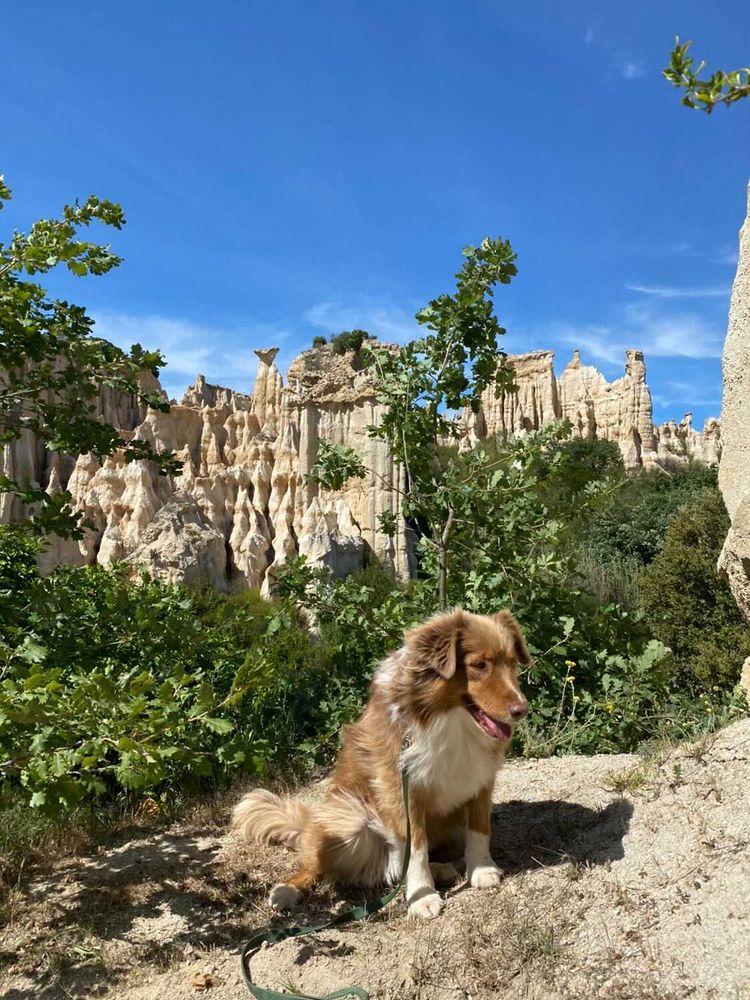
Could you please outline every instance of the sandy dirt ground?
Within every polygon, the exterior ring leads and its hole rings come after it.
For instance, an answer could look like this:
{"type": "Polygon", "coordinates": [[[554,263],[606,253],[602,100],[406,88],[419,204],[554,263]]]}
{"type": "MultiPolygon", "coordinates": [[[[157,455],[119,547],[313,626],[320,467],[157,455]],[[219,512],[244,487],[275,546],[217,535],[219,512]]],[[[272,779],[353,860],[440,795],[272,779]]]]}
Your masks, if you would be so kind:
{"type": "MultiPolygon", "coordinates": [[[[375,1000],[485,1000],[492,998],[607,998],[611,1000],[750,999],[750,720],[742,720],[712,737],[649,760],[623,755],[511,761],[497,779],[493,817],[492,853],[507,875],[500,887],[480,892],[459,883],[447,890],[447,905],[438,919],[420,924],[408,919],[401,899],[370,921],[265,948],[253,960],[254,979],[264,985],[322,995],[349,983],[364,986],[375,1000]]],[[[246,997],[237,959],[243,938],[268,923],[284,923],[265,905],[267,890],[289,869],[290,857],[283,849],[248,847],[226,834],[226,810],[216,806],[168,829],[124,831],[88,856],[51,858],[45,870],[26,879],[8,900],[0,941],[0,996],[13,1000],[115,997],[119,1000],[186,1000],[204,995],[214,1000],[246,997]]],[[[296,910],[294,920],[306,924],[327,918],[343,897],[325,888],[296,910]]],[[[362,902],[362,895],[349,894],[346,903],[362,902]]]]}

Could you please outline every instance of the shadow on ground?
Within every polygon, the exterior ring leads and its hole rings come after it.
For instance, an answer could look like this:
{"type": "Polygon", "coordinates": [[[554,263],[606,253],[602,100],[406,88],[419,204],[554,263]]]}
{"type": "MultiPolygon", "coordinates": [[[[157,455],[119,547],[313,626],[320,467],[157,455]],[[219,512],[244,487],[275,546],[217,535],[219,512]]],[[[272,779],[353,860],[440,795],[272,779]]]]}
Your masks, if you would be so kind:
{"type": "MultiPolygon", "coordinates": [[[[3,952],[3,965],[15,964],[12,959],[39,955],[39,961],[22,961],[29,988],[11,989],[3,995],[9,1000],[61,1000],[74,996],[116,995],[117,983],[134,963],[160,969],[181,958],[188,947],[197,950],[215,946],[235,948],[263,921],[264,911],[260,909],[270,884],[280,876],[275,864],[287,862],[282,853],[257,856],[244,849],[222,854],[223,841],[213,829],[202,835],[181,836],[166,833],[133,839],[97,857],[72,860],[29,889],[30,905],[44,905],[44,920],[36,921],[16,953],[3,952]],[[105,956],[106,949],[115,949],[115,959],[105,956]]],[[[492,855],[507,874],[563,863],[601,864],[623,857],[622,839],[628,828],[633,806],[619,798],[600,811],[562,800],[533,802],[512,801],[492,807],[492,855]]],[[[330,916],[331,899],[312,897],[296,917],[299,923],[315,923],[330,916]]],[[[364,902],[363,893],[347,892],[335,898],[350,903],[364,902]]]]}
{"type": "Polygon", "coordinates": [[[546,800],[534,802],[515,800],[493,806],[492,815],[491,852],[498,865],[508,874],[515,874],[525,870],[565,863],[603,864],[623,857],[623,837],[627,832],[633,811],[632,803],[620,797],[601,809],[592,809],[579,804],[560,800],[546,800]]]}

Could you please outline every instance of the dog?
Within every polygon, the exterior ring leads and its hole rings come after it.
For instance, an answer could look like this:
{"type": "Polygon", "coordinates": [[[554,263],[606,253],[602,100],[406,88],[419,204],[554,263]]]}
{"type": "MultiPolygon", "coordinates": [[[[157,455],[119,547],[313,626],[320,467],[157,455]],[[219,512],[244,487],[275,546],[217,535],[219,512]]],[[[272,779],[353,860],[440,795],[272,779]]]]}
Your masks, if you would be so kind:
{"type": "Polygon", "coordinates": [[[429,919],[438,916],[444,903],[436,888],[428,851],[442,845],[463,841],[467,881],[475,888],[495,887],[502,877],[489,852],[491,795],[495,779],[516,725],[527,715],[528,703],[520,689],[517,668],[531,663],[520,627],[509,610],[482,617],[459,609],[433,617],[405,634],[403,646],[380,662],[371,683],[369,700],[359,720],[346,728],[342,748],[324,801],[313,806],[260,789],[250,792],[235,806],[231,825],[247,840],[284,845],[299,852],[298,871],[272,889],[268,902],[277,910],[289,909],[322,878],[367,887],[399,881],[405,848],[406,824],[401,777],[402,765],[408,769],[411,855],[406,876],[406,894],[409,916],[429,919]]]}

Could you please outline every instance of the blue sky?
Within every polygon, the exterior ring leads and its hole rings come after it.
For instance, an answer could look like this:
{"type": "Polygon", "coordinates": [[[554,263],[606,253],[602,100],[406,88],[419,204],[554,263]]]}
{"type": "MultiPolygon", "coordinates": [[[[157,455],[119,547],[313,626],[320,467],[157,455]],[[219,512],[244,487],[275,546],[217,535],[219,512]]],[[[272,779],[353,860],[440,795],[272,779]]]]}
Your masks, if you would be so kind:
{"type": "Polygon", "coordinates": [[[694,0],[635,0],[627,5],[601,0],[542,0],[529,4],[468,0],[253,2],[33,2],[5,7],[0,45],[0,169],[15,192],[0,220],[0,236],[91,192],[122,202],[129,222],[111,241],[126,263],[100,279],[51,279],[48,287],[89,307],[103,336],[161,347],[169,363],[162,382],[177,395],[196,373],[247,391],[255,370],[254,347],[280,346],[282,367],[315,336],[357,326],[389,339],[408,338],[414,312],[432,296],[451,289],[462,246],[488,234],[508,237],[518,253],[519,276],[496,295],[497,311],[508,331],[503,346],[510,353],[542,347],[555,349],[560,370],[576,346],[611,379],[621,373],[626,346],[645,350],[656,418],[678,417],[689,407],[698,422],[720,410],[720,352],[750,169],[750,102],[706,116],[680,107],[678,94],[659,76],[675,36],[695,39],[695,54],[726,70],[750,63],[750,10],[745,0],[710,5],[694,0]]]}

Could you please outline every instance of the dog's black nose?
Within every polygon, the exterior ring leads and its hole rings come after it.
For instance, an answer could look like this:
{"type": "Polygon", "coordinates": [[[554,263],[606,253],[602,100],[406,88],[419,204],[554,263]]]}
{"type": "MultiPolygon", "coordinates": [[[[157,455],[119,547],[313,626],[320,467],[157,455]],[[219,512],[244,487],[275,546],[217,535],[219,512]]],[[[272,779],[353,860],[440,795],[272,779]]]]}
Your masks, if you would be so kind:
{"type": "Polygon", "coordinates": [[[528,706],[526,701],[517,701],[509,704],[509,712],[514,722],[519,722],[524,719],[527,713],[528,706]]]}

